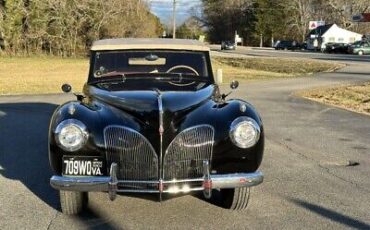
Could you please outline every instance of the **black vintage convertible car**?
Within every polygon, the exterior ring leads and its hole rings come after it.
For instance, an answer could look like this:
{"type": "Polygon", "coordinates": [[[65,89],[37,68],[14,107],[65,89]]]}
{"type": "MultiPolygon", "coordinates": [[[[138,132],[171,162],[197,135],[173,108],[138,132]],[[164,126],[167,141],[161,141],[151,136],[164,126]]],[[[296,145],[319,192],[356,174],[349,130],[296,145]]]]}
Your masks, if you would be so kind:
{"type": "MultiPolygon", "coordinates": [[[[206,198],[211,198],[213,192],[220,194],[223,206],[229,209],[243,209],[247,207],[251,187],[260,184],[263,180],[263,174],[257,170],[261,164],[264,148],[264,132],[261,118],[252,105],[245,101],[234,99],[226,100],[227,94],[221,94],[213,76],[208,47],[197,41],[158,39],[109,39],[95,42],[92,47],[88,80],[83,89],[83,94],[75,94],[77,98],[58,107],[51,118],[49,134],[49,152],[50,164],[55,174],[50,180],[51,186],[60,191],[60,200],[63,213],[74,214],[81,212],[88,202],[88,192],[107,192],[110,199],[114,200],[117,194],[138,193],[155,193],[160,201],[163,194],[183,194],[202,191],[206,198]]],[[[71,87],[66,83],[62,88],[65,93],[71,91],[71,87]]],[[[233,80],[230,87],[235,88],[239,85],[233,80]]]]}

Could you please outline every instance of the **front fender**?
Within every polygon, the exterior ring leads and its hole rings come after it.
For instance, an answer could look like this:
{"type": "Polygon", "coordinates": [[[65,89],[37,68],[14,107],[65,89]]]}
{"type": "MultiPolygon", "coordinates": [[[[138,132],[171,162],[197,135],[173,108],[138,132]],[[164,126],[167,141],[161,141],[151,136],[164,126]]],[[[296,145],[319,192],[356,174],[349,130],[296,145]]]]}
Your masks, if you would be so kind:
{"type": "Polygon", "coordinates": [[[55,111],[51,118],[49,129],[49,156],[50,166],[56,175],[60,175],[62,170],[62,159],[63,155],[86,156],[98,156],[105,157],[104,128],[108,125],[120,125],[129,127],[140,132],[140,128],[142,127],[135,118],[115,108],[97,102],[86,104],[79,101],[70,101],[58,107],[55,111]],[[59,123],[68,119],[75,119],[80,121],[86,125],[89,136],[88,140],[85,146],[78,150],[72,153],[64,150],[59,147],[56,142],[54,132],[59,123]]]}
{"type": "Polygon", "coordinates": [[[200,107],[188,114],[181,125],[183,129],[199,124],[211,124],[215,129],[215,136],[211,166],[214,173],[226,173],[249,172],[253,172],[257,170],[261,163],[264,150],[264,127],[261,119],[255,108],[247,102],[234,99],[221,104],[211,101],[200,107]],[[261,129],[260,139],[253,147],[245,149],[240,148],[234,145],[231,141],[229,134],[231,123],[240,116],[246,116],[253,119],[257,122],[261,129]]]}

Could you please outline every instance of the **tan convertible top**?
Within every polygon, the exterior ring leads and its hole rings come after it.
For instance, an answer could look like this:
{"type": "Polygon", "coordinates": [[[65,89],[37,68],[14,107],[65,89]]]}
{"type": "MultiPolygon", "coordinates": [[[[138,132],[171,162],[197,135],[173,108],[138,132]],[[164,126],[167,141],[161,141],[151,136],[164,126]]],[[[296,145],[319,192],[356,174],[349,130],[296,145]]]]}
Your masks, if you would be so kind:
{"type": "Polygon", "coordinates": [[[178,39],[172,39],[150,38],[124,38],[120,39],[107,39],[101,40],[94,42],[91,48],[92,51],[111,50],[117,50],[140,49],[159,49],[180,50],[203,51],[209,51],[210,49],[205,45],[201,42],[196,40],[178,39]]]}

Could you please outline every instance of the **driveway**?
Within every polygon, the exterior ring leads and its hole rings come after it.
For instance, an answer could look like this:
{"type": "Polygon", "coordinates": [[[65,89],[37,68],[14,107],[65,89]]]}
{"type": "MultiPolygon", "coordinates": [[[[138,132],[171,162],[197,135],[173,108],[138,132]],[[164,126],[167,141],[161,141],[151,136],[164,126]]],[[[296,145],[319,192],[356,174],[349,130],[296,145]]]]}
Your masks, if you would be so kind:
{"type": "Polygon", "coordinates": [[[120,196],[113,202],[109,201],[107,194],[93,192],[90,196],[90,206],[86,213],[77,217],[66,216],[61,213],[57,193],[48,185],[51,174],[48,166],[47,145],[47,132],[49,119],[56,106],[72,97],[68,95],[26,96],[0,97],[0,229],[84,229],[88,228],[97,229],[349,229],[370,229],[370,178],[370,117],[317,103],[294,96],[294,91],[336,84],[370,81],[370,65],[361,61],[353,62],[348,61],[351,65],[335,73],[323,73],[313,77],[252,83],[242,86],[229,97],[241,97],[251,102],[261,113],[266,132],[266,149],[261,169],[265,174],[265,183],[253,189],[249,209],[239,212],[233,212],[223,209],[196,196],[181,196],[158,203],[149,196],[141,197],[120,196]],[[354,162],[360,163],[355,166],[347,166],[354,162]]]}

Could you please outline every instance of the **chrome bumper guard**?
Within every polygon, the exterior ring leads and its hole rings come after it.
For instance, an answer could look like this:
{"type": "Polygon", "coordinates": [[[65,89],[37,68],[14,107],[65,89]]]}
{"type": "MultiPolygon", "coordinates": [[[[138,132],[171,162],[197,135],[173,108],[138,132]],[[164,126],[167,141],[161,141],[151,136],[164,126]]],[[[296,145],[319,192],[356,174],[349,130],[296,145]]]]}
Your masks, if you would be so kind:
{"type": "Polygon", "coordinates": [[[117,192],[146,193],[170,193],[175,194],[182,193],[186,193],[194,191],[203,191],[205,197],[210,199],[212,189],[238,188],[243,187],[250,187],[255,186],[263,182],[264,175],[259,171],[251,173],[218,174],[209,174],[208,160],[203,163],[204,169],[204,174],[203,178],[177,180],[165,181],[161,180],[157,181],[136,181],[118,180],[116,175],[117,169],[117,163],[111,163],[110,173],[110,177],[77,177],[55,176],[51,176],[50,183],[52,187],[58,190],[76,191],[85,192],[95,192],[97,191],[108,192],[111,200],[115,200],[117,192]],[[141,190],[135,189],[119,189],[119,183],[130,184],[128,183],[137,184],[151,184],[156,185],[156,189],[141,190]],[[199,182],[202,186],[191,187],[187,184],[199,182]]]}

